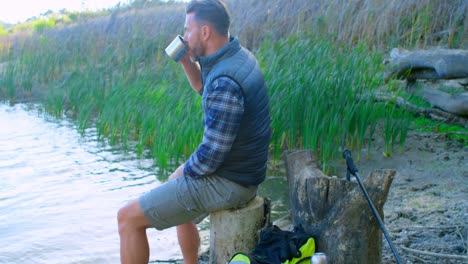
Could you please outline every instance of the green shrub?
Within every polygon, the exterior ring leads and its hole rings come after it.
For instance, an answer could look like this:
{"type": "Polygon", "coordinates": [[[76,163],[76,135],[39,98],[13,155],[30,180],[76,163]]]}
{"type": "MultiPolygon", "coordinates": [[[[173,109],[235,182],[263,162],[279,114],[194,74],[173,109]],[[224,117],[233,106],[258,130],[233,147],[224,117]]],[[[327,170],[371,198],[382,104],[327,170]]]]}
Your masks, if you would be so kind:
{"type": "MultiPolygon", "coordinates": [[[[0,38],[2,36],[6,36],[7,35],[7,31],[5,30],[3,25],[0,24],[0,38]]],[[[0,44],[1,46],[1,42],[0,44]]],[[[0,50],[1,52],[1,48],[0,50]]]]}
{"type": "Polygon", "coordinates": [[[42,33],[43,32],[47,29],[50,29],[55,27],[55,20],[51,19],[40,19],[35,21],[34,20],[33,26],[34,32],[42,33]]]}

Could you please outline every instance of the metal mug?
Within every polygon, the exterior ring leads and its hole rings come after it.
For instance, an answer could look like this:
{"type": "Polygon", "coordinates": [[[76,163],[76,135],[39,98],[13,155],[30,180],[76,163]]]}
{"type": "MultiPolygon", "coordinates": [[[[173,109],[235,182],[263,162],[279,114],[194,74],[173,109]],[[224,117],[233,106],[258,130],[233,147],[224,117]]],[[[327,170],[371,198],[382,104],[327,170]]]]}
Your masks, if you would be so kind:
{"type": "Polygon", "coordinates": [[[313,255],[311,258],[311,264],[327,264],[327,258],[325,254],[326,253],[318,252],[314,254],[313,255]]]}
{"type": "Polygon", "coordinates": [[[171,43],[167,46],[165,50],[168,55],[173,59],[178,62],[187,52],[187,47],[182,37],[183,36],[177,35],[171,43]]]}

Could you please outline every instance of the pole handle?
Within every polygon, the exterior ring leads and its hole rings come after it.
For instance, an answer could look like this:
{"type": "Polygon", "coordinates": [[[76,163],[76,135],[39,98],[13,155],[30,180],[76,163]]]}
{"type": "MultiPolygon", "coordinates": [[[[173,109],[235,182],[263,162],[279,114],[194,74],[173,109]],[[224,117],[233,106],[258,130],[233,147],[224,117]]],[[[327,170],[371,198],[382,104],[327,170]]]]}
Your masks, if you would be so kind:
{"type": "Polygon", "coordinates": [[[351,173],[354,177],[358,171],[353,161],[350,150],[346,149],[343,152],[343,157],[345,160],[347,165],[347,169],[349,173],[351,173]]]}

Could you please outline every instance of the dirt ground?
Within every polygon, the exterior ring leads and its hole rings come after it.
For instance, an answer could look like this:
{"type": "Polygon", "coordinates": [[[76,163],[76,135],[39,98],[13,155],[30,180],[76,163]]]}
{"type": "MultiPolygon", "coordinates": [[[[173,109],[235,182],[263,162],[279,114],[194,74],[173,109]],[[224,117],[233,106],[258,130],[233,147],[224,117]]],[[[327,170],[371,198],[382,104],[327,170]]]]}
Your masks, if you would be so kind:
{"type": "MultiPolygon", "coordinates": [[[[370,152],[371,159],[356,163],[360,177],[365,178],[373,169],[395,169],[397,173],[392,184],[387,201],[384,207],[384,216],[385,226],[398,253],[403,263],[468,263],[467,243],[468,225],[468,148],[460,143],[446,140],[443,136],[429,133],[410,133],[401,153],[397,152],[391,158],[385,158],[382,154],[382,148],[377,147],[370,152]]],[[[395,259],[385,238],[383,238],[383,263],[396,263],[395,259]]]]}

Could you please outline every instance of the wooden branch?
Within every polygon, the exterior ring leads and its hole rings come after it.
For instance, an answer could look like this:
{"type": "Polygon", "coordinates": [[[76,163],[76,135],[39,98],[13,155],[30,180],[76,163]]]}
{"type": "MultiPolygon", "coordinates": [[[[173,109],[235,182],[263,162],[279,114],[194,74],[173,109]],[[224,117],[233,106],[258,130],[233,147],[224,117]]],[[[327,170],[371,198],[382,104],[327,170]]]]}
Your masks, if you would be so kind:
{"type": "Polygon", "coordinates": [[[463,92],[456,94],[451,94],[441,90],[433,88],[423,83],[422,82],[419,86],[423,87],[417,91],[416,90],[416,95],[420,97],[430,104],[432,107],[436,107],[446,112],[459,116],[468,116],[468,93],[463,92]]]}
{"type": "Polygon", "coordinates": [[[400,247],[404,250],[415,254],[424,255],[441,258],[450,259],[464,260],[468,260],[468,258],[467,256],[448,254],[436,253],[418,250],[409,248],[402,246],[400,247]]]}
{"type": "Polygon", "coordinates": [[[396,227],[391,230],[411,229],[457,229],[468,226],[466,225],[456,225],[452,226],[412,226],[396,227]]]}
{"type": "Polygon", "coordinates": [[[401,97],[396,97],[392,95],[386,94],[378,94],[373,97],[375,102],[380,102],[395,103],[398,107],[403,108],[411,112],[417,116],[421,115],[432,120],[444,122],[449,124],[458,125],[467,128],[468,126],[468,119],[460,117],[455,115],[438,109],[432,108],[425,108],[419,107],[407,101],[401,97]]]}

